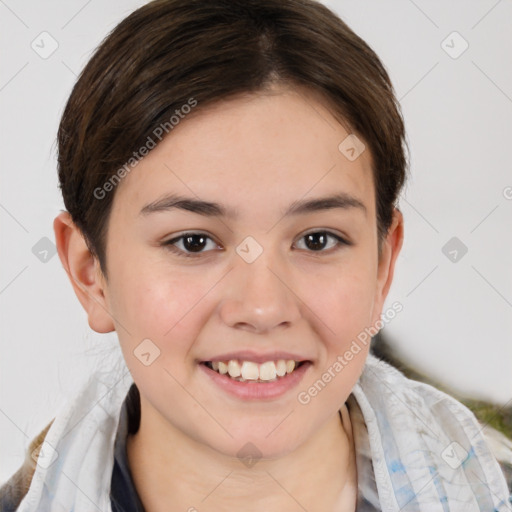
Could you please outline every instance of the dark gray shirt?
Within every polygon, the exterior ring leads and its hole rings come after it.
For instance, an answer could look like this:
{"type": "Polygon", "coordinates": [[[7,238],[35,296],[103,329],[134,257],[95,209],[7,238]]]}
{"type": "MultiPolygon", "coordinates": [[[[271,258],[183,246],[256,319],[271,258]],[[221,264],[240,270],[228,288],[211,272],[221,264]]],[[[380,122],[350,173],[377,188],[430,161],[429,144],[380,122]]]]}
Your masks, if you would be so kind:
{"type": "Polygon", "coordinates": [[[112,512],[145,512],[135,487],[132,477],[128,462],[126,447],[126,441],[128,434],[133,434],[137,432],[140,422],[140,399],[138,390],[135,384],[132,384],[121,409],[120,418],[114,448],[114,463],[111,482],[111,489],[110,493],[112,512]]]}

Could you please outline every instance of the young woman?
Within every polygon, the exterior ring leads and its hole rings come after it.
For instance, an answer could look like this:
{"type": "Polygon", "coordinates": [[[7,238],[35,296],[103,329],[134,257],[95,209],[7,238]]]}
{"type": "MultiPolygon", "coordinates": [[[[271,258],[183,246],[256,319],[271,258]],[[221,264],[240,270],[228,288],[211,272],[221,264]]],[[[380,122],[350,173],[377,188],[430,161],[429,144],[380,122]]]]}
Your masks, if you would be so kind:
{"type": "Polygon", "coordinates": [[[505,510],[509,494],[505,481],[473,415],[460,403],[431,387],[411,380],[369,354],[370,337],[401,304],[383,310],[403,238],[403,219],[396,202],[405,179],[404,126],[389,78],[376,54],[325,6],[310,0],[156,0],[133,12],[105,39],[80,76],[65,109],[59,131],[59,176],[66,209],[53,222],[59,255],[92,329],[103,334],[115,330],[124,356],[124,371],[94,375],[73,402],[65,406],[32,444],[31,460],[2,490],[3,510],[37,511],[300,511],[408,511],[505,510]]]}

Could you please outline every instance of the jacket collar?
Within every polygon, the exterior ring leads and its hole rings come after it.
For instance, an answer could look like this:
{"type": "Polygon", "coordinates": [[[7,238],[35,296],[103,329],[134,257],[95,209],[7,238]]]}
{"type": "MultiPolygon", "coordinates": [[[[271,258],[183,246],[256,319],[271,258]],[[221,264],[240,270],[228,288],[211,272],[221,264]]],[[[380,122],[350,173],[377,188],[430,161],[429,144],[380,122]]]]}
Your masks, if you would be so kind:
{"type": "MultiPolygon", "coordinates": [[[[379,510],[399,512],[414,511],[436,512],[478,510],[497,510],[508,502],[509,492],[501,469],[486,444],[479,425],[471,412],[456,400],[428,385],[410,380],[389,365],[369,354],[363,372],[347,402],[352,422],[356,447],[358,482],[361,504],[357,512],[379,510]]],[[[121,375],[115,378],[112,373],[96,373],[87,383],[77,397],[62,408],[48,431],[29,490],[19,507],[19,512],[34,512],[42,510],[72,510],[76,512],[88,512],[95,508],[105,512],[111,512],[110,487],[114,457],[114,449],[122,405],[133,381],[127,367],[123,365],[121,375]]]]}

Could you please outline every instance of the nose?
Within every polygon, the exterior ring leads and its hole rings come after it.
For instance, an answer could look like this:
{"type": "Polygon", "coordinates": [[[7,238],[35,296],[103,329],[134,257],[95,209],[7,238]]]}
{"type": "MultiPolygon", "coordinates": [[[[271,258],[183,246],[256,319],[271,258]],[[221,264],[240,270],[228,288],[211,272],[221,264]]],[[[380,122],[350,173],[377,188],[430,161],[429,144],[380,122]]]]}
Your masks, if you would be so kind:
{"type": "Polygon", "coordinates": [[[223,322],[230,327],[260,333],[268,332],[278,328],[289,328],[301,318],[300,306],[301,302],[294,289],[292,273],[283,265],[278,265],[275,257],[271,257],[270,252],[264,251],[254,262],[248,263],[240,258],[236,263],[236,268],[229,275],[229,280],[224,283],[224,297],[221,304],[220,313],[223,322]]]}

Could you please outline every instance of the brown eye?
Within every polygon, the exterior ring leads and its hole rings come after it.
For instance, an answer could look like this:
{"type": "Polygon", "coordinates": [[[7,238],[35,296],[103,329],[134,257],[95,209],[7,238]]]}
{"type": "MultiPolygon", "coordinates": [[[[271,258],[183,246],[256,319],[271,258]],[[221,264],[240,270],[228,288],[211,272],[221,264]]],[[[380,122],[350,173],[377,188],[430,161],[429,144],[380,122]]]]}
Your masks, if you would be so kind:
{"type": "Polygon", "coordinates": [[[331,232],[325,231],[315,231],[302,236],[301,241],[304,240],[306,248],[313,252],[329,252],[323,250],[329,245],[329,239],[335,240],[333,244],[332,242],[328,248],[329,249],[343,245],[350,245],[349,243],[339,236],[331,232]]]}
{"type": "Polygon", "coordinates": [[[204,233],[184,233],[184,234],[162,243],[162,245],[166,247],[173,252],[181,256],[188,257],[200,256],[203,252],[211,252],[208,250],[204,250],[210,240],[214,248],[218,248],[217,244],[207,235],[204,233]]]}
{"type": "Polygon", "coordinates": [[[205,247],[207,238],[206,236],[194,234],[192,235],[188,235],[183,237],[183,245],[187,251],[196,252],[200,252],[205,247]]]}

